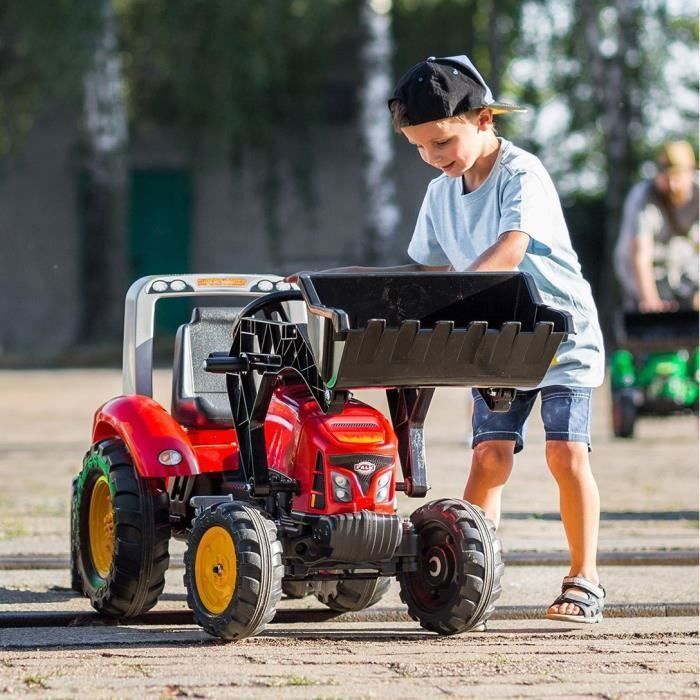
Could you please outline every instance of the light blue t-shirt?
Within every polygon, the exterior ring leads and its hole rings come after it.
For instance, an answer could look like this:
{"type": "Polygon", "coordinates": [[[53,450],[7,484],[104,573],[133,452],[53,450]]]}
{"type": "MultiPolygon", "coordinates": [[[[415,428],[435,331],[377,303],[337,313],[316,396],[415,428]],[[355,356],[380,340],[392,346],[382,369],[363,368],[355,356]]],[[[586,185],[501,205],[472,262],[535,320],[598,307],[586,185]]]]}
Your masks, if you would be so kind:
{"type": "Polygon", "coordinates": [[[475,191],[464,193],[462,178],[451,178],[443,174],[429,183],[407,254],[417,263],[430,266],[450,265],[457,271],[465,271],[478,256],[495,243],[502,233],[514,230],[525,232],[530,238],[528,249],[518,269],[532,275],[544,303],[571,313],[576,332],[561,344],[553,363],[539,386],[565,385],[569,386],[596,387],[602,383],[605,369],[603,341],[590,285],[583,277],[577,255],[573,249],[557,192],[551,179],[539,159],[501,138],[498,157],[487,179],[475,191]]]}

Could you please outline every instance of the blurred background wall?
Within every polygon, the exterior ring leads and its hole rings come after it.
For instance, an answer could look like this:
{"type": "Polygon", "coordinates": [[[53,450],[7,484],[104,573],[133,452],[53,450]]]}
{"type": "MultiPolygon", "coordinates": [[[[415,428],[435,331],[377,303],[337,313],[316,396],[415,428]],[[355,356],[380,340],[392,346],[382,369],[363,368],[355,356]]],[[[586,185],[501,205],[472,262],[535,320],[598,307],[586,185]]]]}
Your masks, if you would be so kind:
{"type": "MultiPolygon", "coordinates": [[[[636,179],[649,173],[654,151],[667,137],[697,139],[698,93],[697,4],[683,0],[90,0],[6,0],[0,10],[0,365],[67,364],[118,360],[124,292],[140,275],[177,272],[289,272],[348,264],[401,264],[431,171],[390,127],[385,103],[399,73],[430,55],[470,54],[498,97],[528,105],[528,114],[498,119],[499,133],[541,156],[557,184],[575,244],[606,320],[617,305],[610,260],[624,196],[636,179]]],[[[164,316],[161,330],[174,332],[173,322],[164,316]]]]}

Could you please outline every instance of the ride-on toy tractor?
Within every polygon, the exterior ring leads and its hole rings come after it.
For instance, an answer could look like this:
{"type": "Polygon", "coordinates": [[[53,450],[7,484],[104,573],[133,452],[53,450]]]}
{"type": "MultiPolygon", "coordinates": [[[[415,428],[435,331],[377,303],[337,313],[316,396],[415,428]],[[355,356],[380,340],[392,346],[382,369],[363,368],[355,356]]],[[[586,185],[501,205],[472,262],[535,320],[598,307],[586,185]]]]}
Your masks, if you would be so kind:
{"type": "Polygon", "coordinates": [[[698,313],[692,309],[672,312],[649,313],[631,312],[624,313],[618,318],[616,332],[618,348],[611,356],[612,423],[615,436],[625,438],[633,437],[636,420],[639,415],[665,416],[698,410],[699,383],[700,375],[698,344],[698,313]]]}
{"type": "Polygon", "coordinates": [[[427,629],[443,634],[466,632],[487,619],[499,594],[503,566],[494,528],[477,507],[456,498],[428,502],[405,519],[397,513],[397,492],[423,499],[429,490],[424,451],[423,425],[435,386],[477,385],[493,410],[507,410],[514,394],[512,387],[533,387],[542,379],[562,339],[572,330],[570,316],[542,304],[530,278],[520,273],[375,274],[302,274],[297,289],[275,277],[194,275],[142,278],[129,289],[126,302],[124,350],[124,395],[108,401],[95,414],[91,446],[73,483],[71,543],[73,588],[85,594],[98,612],[121,619],[138,615],[154,606],[163,590],[170,536],[187,540],[184,581],[195,620],[211,635],[235,640],[258,633],[272,618],[283,592],[296,598],[311,593],[334,611],[360,610],[379,601],[395,575],[410,614],[427,629]],[[171,412],[152,399],[152,353],[154,306],[163,297],[217,295],[230,305],[198,307],[176,336],[171,412]],[[352,397],[358,388],[385,388],[390,416],[352,397]]]}

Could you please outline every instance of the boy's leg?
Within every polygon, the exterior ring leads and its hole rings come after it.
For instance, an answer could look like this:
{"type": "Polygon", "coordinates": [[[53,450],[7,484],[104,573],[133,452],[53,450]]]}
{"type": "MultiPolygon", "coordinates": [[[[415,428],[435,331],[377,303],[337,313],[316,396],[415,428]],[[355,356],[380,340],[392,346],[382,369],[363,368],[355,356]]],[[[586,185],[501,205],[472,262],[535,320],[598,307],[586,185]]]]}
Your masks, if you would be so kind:
{"type": "Polygon", "coordinates": [[[469,502],[482,508],[488,518],[498,527],[500,520],[502,490],[512,471],[515,440],[490,440],[477,445],[473,450],[471,466],[467,482],[464,491],[464,499],[469,502]]]}
{"type": "MultiPolygon", "coordinates": [[[[547,463],[559,487],[560,512],[571,556],[570,576],[580,576],[597,585],[599,581],[596,562],[600,509],[599,493],[589,462],[591,389],[559,387],[548,387],[542,390],[542,416],[545,426],[547,463]]],[[[582,615],[582,608],[572,603],[564,603],[550,607],[549,612],[570,615],[582,615]]],[[[574,588],[568,590],[578,591],[574,588]]]]}
{"type": "MultiPolygon", "coordinates": [[[[600,507],[598,488],[591,472],[586,444],[573,442],[548,442],[546,451],[548,465],[558,484],[561,519],[565,530],[571,558],[569,576],[581,576],[595,584],[599,583],[596,561],[600,507]]],[[[550,607],[550,612],[573,615],[581,614],[581,609],[573,603],[550,607]]]]}
{"type": "Polygon", "coordinates": [[[464,493],[465,500],[482,508],[490,520],[498,527],[500,519],[502,490],[510,475],[513,464],[513,454],[523,449],[524,427],[537,395],[537,390],[517,393],[510,410],[504,414],[490,411],[478,391],[473,390],[474,406],[472,420],[473,431],[472,454],[472,462],[464,493]]]}

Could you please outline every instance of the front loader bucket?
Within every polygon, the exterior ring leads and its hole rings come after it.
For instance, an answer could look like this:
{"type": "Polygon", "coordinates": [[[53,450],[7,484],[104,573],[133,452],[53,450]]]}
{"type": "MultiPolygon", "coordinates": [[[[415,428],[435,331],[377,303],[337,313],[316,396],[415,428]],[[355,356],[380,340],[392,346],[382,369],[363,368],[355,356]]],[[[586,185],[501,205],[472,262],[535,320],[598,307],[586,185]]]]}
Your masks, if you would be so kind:
{"type": "Polygon", "coordinates": [[[544,305],[531,278],[522,272],[502,273],[372,273],[360,275],[324,273],[300,275],[300,286],[309,310],[309,337],[322,379],[329,389],[340,390],[365,387],[405,387],[465,385],[480,387],[534,387],[542,380],[562,340],[574,330],[570,314],[544,305]]]}

